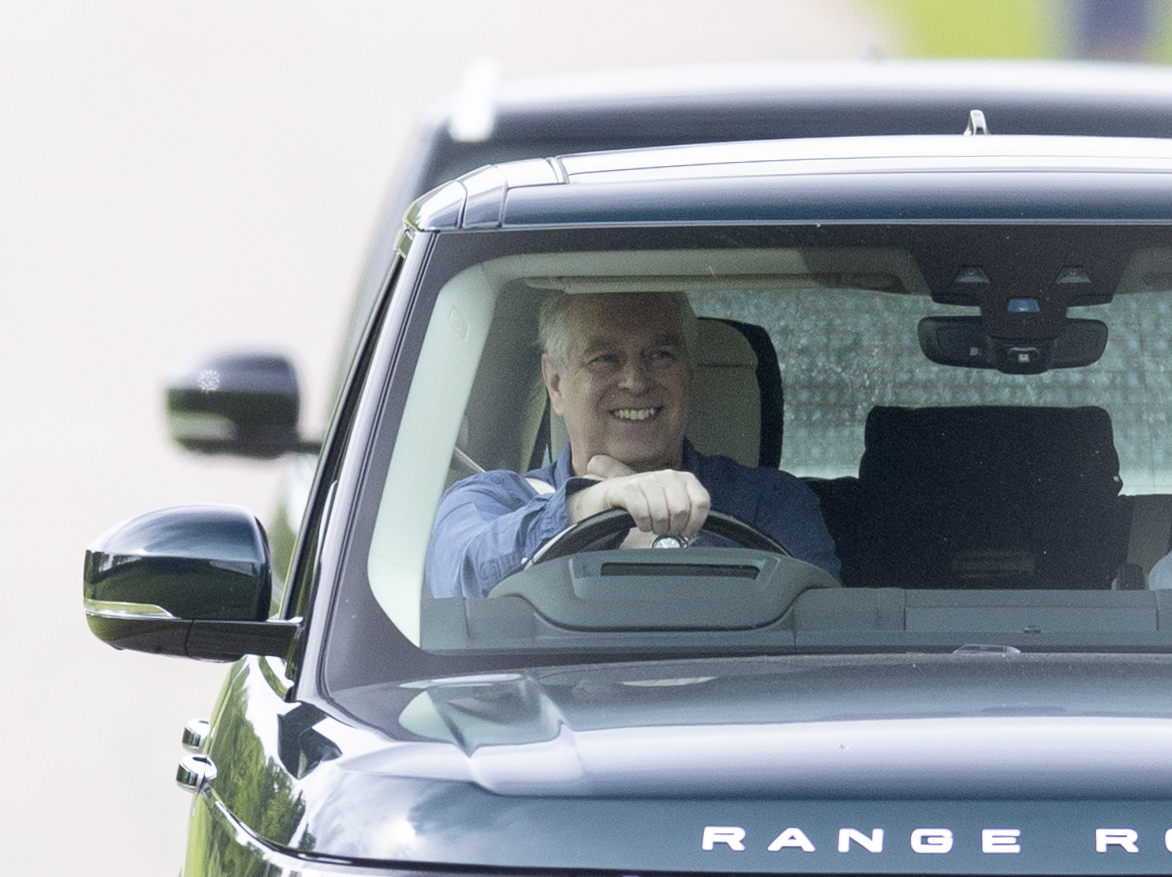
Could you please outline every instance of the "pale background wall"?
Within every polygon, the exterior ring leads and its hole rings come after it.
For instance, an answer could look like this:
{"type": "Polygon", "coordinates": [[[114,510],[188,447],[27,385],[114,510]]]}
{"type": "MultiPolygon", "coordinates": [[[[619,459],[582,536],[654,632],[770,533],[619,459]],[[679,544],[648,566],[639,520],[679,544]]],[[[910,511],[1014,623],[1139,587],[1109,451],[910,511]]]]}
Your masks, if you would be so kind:
{"type": "Polygon", "coordinates": [[[0,799],[0,867],[5,873],[116,875],[175,874],[181,865],[187,797],[172,782],[183,722],[210,710],[225,667],[113,651],[90,637],[80,608],[83,547],[108,525],[149,508],[192,502],[233,502],[268,515],[282,466],[193,459],[167,445],[161,409],[162,377],[175,359],[236,344],[267,345],[292,353],[302,371],[309,415],[322,411],[351,292],[378,206],[414,120],[429,101],[454,88],[468,59],[495,56],[507,77],[605,66],[733,60],[854,57],[895,48],[893,34],[862,0],[597,0],[593,3],[451,0],[444,2],[228,2],[224,0],[43,0],[0,7],[0,394],[4,412],[0,437],[1,666],[0,737],[4,767],[0,799]]]}

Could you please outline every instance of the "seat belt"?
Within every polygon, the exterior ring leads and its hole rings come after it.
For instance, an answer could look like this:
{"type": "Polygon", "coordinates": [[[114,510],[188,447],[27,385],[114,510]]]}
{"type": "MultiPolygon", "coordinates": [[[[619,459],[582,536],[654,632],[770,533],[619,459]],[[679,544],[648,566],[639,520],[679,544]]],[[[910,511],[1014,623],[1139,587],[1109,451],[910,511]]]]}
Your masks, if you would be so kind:
{"type": "Polygon", "coordinates": [[[549,483],[537,478],[531,477],[526,477],[525,480],[536,493],[540,496],[551,495],[556,493],[556,489],[549,483]]]}

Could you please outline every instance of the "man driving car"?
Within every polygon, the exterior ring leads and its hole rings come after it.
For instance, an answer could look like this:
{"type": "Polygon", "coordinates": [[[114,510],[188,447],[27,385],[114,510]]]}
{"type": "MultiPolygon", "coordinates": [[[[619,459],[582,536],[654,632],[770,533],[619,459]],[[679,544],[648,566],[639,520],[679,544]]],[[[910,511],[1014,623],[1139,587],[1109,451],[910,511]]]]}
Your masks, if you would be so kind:
{"type": "MultiPolygon", "coordinates": [[[[524,564],[543,543],[571,524],[613,507],[627,510],[636,524],[623,547],[643,547],[658,535],[676,535],[690,541],[699,534],[711,509],[730,514],[766,532],[797,556],[838,576],[839,563],[814,493],[796,477],[775,469],[746,467],[726,457],[702,455],[685,439],[697,320],[683,293],[554,294],[543,304],[539,326],[542,375],[553,411],[564,419],[570,443],[555,463],[524,475],[506,471],[487,472],[464,479],[445,492],[438,511],[427,561],[427,578],[434,596],[480,597],[524,564]]],[[[713,544],[732,544],[704,535],[713,544]]]]}

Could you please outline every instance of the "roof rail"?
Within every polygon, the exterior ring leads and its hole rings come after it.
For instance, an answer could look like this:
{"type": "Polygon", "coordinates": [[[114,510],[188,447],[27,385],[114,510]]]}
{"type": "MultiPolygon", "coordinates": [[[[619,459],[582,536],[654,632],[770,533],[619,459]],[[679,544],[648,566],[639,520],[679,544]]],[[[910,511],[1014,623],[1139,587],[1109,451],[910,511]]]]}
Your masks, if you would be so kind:
{"type": "Polygon", "coordinates": [[[983,111],[976,109],[970,111],[967,127],[964,133],[966,136],[971,135],[988,135],[989,131],[983,111]]]}

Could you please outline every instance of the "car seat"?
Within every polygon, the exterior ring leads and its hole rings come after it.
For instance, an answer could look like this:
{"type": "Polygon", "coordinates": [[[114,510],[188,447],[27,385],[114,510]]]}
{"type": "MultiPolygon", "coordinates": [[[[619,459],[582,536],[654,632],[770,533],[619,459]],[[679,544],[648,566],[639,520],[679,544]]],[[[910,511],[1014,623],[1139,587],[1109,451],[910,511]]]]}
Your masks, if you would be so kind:
{"type": "Polygon", "coordinates": [[[1099,407],[1043,408],[989,406],[926,408],[875,407],[868,416],[859,475],[859,520],[854,551],[844,558],[844,583],[909,588],[1108,588],[1127,556],[1127,519],[1109,415],[1099,407]]]}

